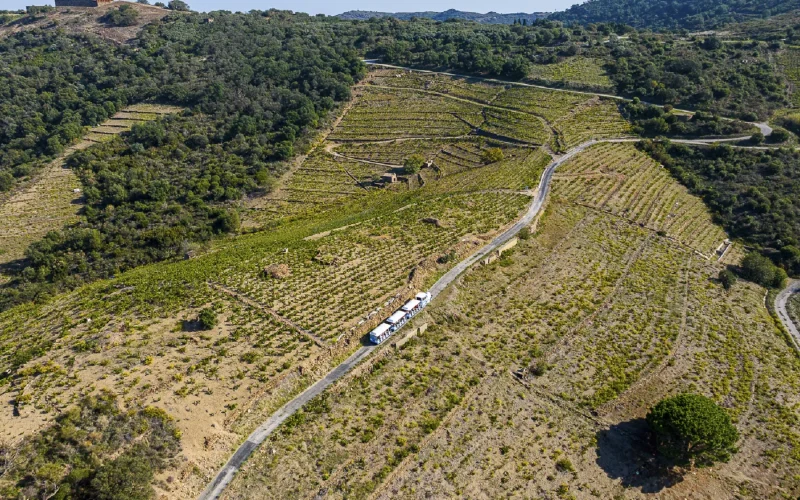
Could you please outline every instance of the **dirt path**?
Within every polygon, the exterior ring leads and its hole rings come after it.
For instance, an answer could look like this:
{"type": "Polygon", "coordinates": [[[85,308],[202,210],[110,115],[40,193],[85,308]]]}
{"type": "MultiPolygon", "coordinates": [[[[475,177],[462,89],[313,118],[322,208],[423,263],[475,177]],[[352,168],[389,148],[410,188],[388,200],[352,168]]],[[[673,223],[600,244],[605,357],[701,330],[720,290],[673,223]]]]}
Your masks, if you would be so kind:
{"type": "Polygon", "coordinates": [[[787,304],[790,297],[796,293],[800,293],[800,280],[793,280],[778,294],[775,300],[775,307],[778,317],[793,339],[797,348],[800,349],[800,332],[792,320],[787,310],[787,304]]]}

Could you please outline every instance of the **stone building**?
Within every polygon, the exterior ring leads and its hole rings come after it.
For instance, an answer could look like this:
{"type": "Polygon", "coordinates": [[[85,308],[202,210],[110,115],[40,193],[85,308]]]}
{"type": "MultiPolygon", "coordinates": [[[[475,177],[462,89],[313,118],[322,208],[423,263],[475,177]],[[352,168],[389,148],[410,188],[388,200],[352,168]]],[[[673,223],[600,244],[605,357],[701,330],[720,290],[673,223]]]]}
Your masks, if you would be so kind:
{"type": "Polygon", "coordinates": [[[107,4],[111,3],[115,0],[55,0],[55,7],[96,7],[107,4]]]}

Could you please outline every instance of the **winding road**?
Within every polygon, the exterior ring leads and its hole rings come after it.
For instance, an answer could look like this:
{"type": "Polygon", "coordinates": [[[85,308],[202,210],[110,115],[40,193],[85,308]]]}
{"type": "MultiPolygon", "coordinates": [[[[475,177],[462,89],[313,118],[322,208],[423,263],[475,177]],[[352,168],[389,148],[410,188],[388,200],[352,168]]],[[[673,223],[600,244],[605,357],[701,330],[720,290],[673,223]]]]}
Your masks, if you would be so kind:
{"type": "MultiPolygon", "coordinates": [[[[373,352],[378,346],[368,345],[360,348],[344,361],[321,379],[309,387],[270,416],[244,441],[199,497],[199,500],[210,500],[217,499],[232,480],[242,465],[259,445],[288,418],[338,380],[373,352]]],[[[559,166],[594,144],[606,142],[638,142],[641,138],[619,138],[587,141],[554,158],[545,168],[534,196],[526,212],[518,221],[476,252],[456,265],[439,279],[429,290],[434,299],[461,274],[474,264],[495,250],[513,237],[532,222],[541,211],[549,191],[553,175],[559,166]]],[[[786,302],[793,291],[800,291],[800,281],[796,281],[780,294],[776,300],[776,307],[784,324],[791,332],[796,342],[800,345],[800,335],[785,311],[786,302]]],[[[716,142],[747,140],[748,136],[734,138],[716,139],[673,140],[674,142],[697,145],[709,145],[716,142]]],[[[485,81],[534,87],[552,90],[574,92],[570,90],[556,89],[530,84],[525,84],[486,78],[479,78],[485,81]]],[[[766,124],[754,123],[767,137],[773,130],[766,124]]],[[[474,78],[470,76],[439,72],[427,71],[427,72],[459,77],[474,78]]],[[[378,65],[401,69],[412,69],[388,65],[378,65]]],[[[603,95],[589,92],[577,92],[589,95],[603,95]]],[[[618,96],[604,95],[611,98],[625,100],[618,96]]],[[[368,64],[378,64],[371,61],[364,61],[368,64]]]]}
{"type": "Polygon", "coordinates": [[[800,293],[800,280],[793,280],[776,296],[775,303],[775,308],[778,316],[781,322],[790,334],[794,341],[797,348],[800,349],[800,332],[788,313],[787,306],[788,301],[791,296],[796,293],[800,293]]]}
{"type": "MultiPolygon", "coordinates": [[[[210,500],[218,498],[231,481],[238,470],[260,444],[289,417],[343,376],[364,359],[379,346],[369,345],[359,349],[325,376],[275,412],[245,440],[219,472],[203,493],[199,496],[199,500],[210,500]]],[[[579,145],[551,161],[544,170],[537,190],[527,211],[515,224],[508,228],[486,245],[466,259],[460,262],[438,280],[429,291],[434,299],[461,274],[468,268],[512,238],[524,227],[529,226],[541,210],[549,190],[553,175],[557,167],[595,143],[608,141],[591,140],[579,145]]]]}

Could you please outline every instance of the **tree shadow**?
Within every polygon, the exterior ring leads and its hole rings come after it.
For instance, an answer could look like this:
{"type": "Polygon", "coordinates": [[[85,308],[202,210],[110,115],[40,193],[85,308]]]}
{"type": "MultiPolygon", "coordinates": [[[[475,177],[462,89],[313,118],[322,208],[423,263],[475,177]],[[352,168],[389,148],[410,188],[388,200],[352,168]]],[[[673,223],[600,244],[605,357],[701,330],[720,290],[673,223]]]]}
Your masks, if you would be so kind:
{"type": "Polygon", "coordinates": [[[17,259],[4,263],[0,264],[0,274],[4,274],[8,276],[18,276],[22,271],[30,263],[24,257],[17,259]]]}
{"type": "Polygon", "coordinates": [[[597,463],[611,479],[620,479],[625,488],[638,488],[643,493],[657,493],[682,481],[682,475],[675,465],[657,457],[649,426],[644,418],[640,418],[614,425],[597,433],[597,463]]]}
{"type": "Polygon", "coordinates": [[[198,332],[207,330],[203,326],[199,319],[193,319],[191,320],[182,320],[181,325],[181,332],[198,332]]]}

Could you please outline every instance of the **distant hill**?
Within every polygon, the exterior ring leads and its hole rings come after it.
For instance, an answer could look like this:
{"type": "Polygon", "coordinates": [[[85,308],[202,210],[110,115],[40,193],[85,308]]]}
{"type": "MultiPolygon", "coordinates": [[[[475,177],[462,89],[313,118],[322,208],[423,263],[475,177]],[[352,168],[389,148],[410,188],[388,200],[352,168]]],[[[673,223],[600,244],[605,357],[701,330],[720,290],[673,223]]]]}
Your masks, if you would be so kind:
{"type": "Polygon", "coordinates": [[[543,12],[527,13],[514,13],[504,14],[493,12],[489,12],[484,14],[451,9],[443,12],[426,11],[424,12],[407,12],[393,13],[369,11],[361,11],[357,10],[345,12],[336,16],[343,19],[366,20],[372,18],[393,17],[402,20],[408,20],[412,18],[426,18],[441,21],[456,19],[473,21],[484,24],[513,24],[515,20],[525,20],[529,23],[542,18],[547,17],[550,13],[543,12]]]}
{"type": "Polygon", "coordinates": [[[575,22],[583,24],[605,22],[616,22],[630,25],[638,28],[703,30],[717,28],[725,24],[772,16],[800,8],[800,0],[634,0],[590,0],[582,4],[575,5],[563,12],[554,13],[550,18],[567,22],[575,22]]]}

